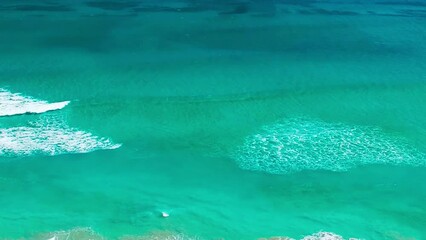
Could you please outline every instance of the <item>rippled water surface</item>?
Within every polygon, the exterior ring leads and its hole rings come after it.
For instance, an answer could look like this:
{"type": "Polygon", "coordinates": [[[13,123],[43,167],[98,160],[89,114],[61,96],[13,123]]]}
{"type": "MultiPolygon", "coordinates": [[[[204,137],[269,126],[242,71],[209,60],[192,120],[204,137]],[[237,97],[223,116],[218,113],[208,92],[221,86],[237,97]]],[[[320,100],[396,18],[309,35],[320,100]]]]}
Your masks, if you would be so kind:
{"type": "Polygon", "coordinates": [[[421,1],[340,0],[322,1],[259,0],[103,1],[43,1],[5,0],[0,2],[0,239],[252,239],[286,236],[296,239],[345,239],[426,239],[426,31],[426,4],[421,1]]]}

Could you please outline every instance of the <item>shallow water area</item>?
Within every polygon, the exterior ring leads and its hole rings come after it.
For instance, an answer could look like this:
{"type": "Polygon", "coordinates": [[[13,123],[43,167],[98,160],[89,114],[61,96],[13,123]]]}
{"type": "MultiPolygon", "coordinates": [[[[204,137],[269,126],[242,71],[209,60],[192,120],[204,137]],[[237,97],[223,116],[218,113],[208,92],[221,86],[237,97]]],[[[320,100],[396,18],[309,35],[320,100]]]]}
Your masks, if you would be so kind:
{"type": "Polygon", "coordinates": [[[347,0],[343,1],[266,1],[209,0],[191,1],[70,1],[44,2],[24,0],[14,1],[5,0],[0,3],[0,172],[0,239],[275,239],[279,236],[295,239],[426,239],[426,211],[426,104],[426,5],[416,1],[347,0]]]}

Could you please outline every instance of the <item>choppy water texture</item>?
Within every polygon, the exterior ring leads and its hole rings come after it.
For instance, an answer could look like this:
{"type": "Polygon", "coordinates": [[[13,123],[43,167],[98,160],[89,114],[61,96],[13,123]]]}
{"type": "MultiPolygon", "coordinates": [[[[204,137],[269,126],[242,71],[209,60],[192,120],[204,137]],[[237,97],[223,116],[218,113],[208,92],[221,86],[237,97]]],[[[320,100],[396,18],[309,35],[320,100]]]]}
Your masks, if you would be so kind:
{"type": "Polygon", "coordinates": [[[291,0],[107,1],[57,1],[3,0],[0,6],[0,239],[303,239],[426,239],[426,104],[426,5],[420,1],[338,0],[327,1],[291,0]]]}
{"type": "Polygon", "coordinates": [[[289,119],[263,128],[261,132],[248,137],[242,147],[235,153],[235,157],[240,166],[245,169],[262,171],[280,174],[306,170],[320,170],[343,171],[356,166],[368,164],[382,164],[422,166],[426,164],[426,156],[400,139],[396,139],[385,135],[380,129],[368,127],[354,126],[347,126],[343,124],[330,124],[320,121],[300,119],[289,119]]]}

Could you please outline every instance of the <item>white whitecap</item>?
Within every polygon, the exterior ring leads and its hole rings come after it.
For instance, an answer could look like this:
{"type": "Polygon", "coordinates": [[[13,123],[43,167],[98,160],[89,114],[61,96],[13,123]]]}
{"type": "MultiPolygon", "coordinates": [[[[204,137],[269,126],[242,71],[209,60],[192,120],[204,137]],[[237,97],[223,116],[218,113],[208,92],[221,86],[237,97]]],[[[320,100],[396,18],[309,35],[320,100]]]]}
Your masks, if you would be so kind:
{"type": "Polygon", "coordinates": [[[46,122],[38,123],[28,126],[24,126],[0,129],[0,156],[26,156],[38,154],[43,155],[53,155],[77,153],[85,153],[100,150],[115,149],[120,147],[122,145],[114,143],[111,139],[96,136],[89,132],[84,131],[73,128],[61,123],[55,122],[46,122]]]}
{"type": "MultiPolygon", "coordinates": [[[[306,236],[300,240],[344,240],[346,239],[337,234],[330,232],[325,232],[321,231],[308,236],[306,236]]],[[[359,240],[361,239],[355,238],[349,238],[349,240],[359,240]]]]}
{"type": "Polygon", "coordinates": [[[31,97],[24,96],[19,93],[13,93],[5,89],[0,88],[0,117],[5,116],[10,116],[23,114],[30,113],[36,114],[62,109],[71,102],[66,101],[51,103],[41,100],[35,99],[31,97]]]}
{"type": "Polygon", "coordinates": [[[301,119],[289,119],[265,126],[256,133],[247,137],[243,145],[239,147],[233,156],[240,167],[248,170],[261,171],[276,174],[282,174],[306,170],[320,170],[343,171],[360,165],[373,164],[408,165],[416,166],[425,165],[425,154],[412,147],[405,139],[394,137],[384,133],[381,129],[374,127],[349,125],[338,123],[327,123],[319,120],[301,119]]]}

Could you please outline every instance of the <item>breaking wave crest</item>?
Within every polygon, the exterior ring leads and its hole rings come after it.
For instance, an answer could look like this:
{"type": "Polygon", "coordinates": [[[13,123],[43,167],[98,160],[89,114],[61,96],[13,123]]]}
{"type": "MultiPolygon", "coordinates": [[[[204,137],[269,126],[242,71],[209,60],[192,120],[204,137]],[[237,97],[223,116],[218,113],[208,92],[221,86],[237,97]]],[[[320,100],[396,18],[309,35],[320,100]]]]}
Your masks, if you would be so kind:
{"type": "MultiPolygon", "coordinates": [[[[311,235],[307,236],[300,240],[344,240],[346,239],[337,234],[330,232],[318,232],[311,235]]],[[[355,238],[349,238],[349,240],[359,240],[361,239],[355,238]]]]}
{"type": "Polygon", "coordinates": [[[412,147],[404,139],[390,136],[386,134],[380,129],[375,127],[355,126],[336,123],[328,123],[316,120],[294,118],[265,126],[257,133],[247,137],[244,142],[233,155],[238,165],[242,168],[248,170],[261,171],[276,174],[282,174],[306,170],[319,170],[344,171],[360,165],[371,164],[412,165],[417,166],[425,164],[425,154],[412,147]]]}
{"type": "Polygon", "coordinates": [[[50,111],[57,110],[64,108],[65,106],[69,104],[69,101],[57,102],[53,103],[49,103],[45,101],[35,99],[30,97],[24,96],[18,93],[12,93],[5,89],[0,88],[0,117],[17,115],[31,113],[35,114],[42,113],[50,111]]]}
{"type": "Polygon", "coordinates": [[[120,147],[122,145],[114,143],[111,139],[96,136],[88,132],[83,131],[70,127],[65,124],[58,121],[48,121],[44,120],[25,126],[6,128],[0,129],[0,156],[26,156],[38,154],[43,155],[55,155],[73,153],[85,153],[97,150],[115,149],[120,147]]]}
{"type": "MultiPolygon", "coordinates": [[[[346,239],[337,234],[331,232],[327,232],[321,231],[304,237],[301,239],[299,240],[344,240],[346,239]]],[[[261,238],[258,240],[296,240],[296,239],[289,237],[284,237],[280,236],[282,237],[261,238]]],[[[362,239],[354,238],[349,238],[349,240],[360,240],[362,239]]]]}

